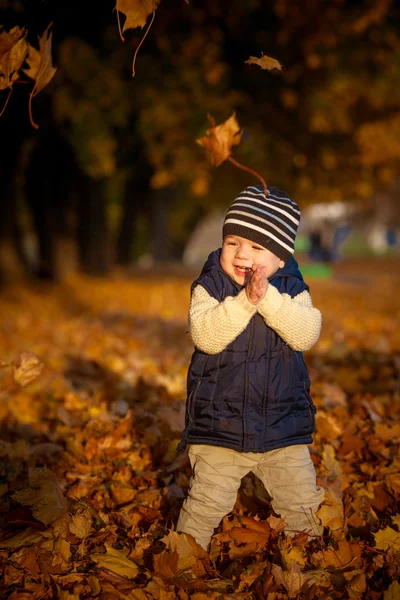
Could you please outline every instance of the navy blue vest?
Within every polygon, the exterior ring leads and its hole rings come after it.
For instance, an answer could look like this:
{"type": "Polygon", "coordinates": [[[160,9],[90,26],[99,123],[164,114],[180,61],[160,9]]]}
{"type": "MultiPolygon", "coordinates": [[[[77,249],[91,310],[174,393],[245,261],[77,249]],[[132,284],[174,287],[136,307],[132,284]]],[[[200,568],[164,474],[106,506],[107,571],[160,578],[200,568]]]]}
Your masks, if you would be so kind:
{"type": "MultiPolygon", "coordinates": [[[[245,330],[219,354],[209,355],[195,348],[188,372],[185,431],[178,449],[183,450],[185,443],[217,445],[245,452],[262,452],[291,445],[312,443],[316,410],[310,395],[310,380],[301,352],[292,350],[275,331],[268,327],[262,317],[257,312],[251,319],[245,330]]],[[[192,290],[200,283],[213,298],[221,302],[228,296],[236,296],[242,288],[223,271],[220,265],[220,249],[210,254],[200,276],[192,285],[192,290]]],[[[269,279],[270,284],[293,297],[309,288],[304,282],[296,261],[293,257],[269,279]]]]}

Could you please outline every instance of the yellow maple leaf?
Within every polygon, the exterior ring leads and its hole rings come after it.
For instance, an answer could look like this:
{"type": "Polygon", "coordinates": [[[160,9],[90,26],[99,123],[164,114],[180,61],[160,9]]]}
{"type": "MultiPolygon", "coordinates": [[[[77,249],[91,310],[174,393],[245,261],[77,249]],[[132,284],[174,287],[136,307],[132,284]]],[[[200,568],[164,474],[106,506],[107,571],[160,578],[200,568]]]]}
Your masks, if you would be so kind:
{"type": "Polygon", "coordinates": [[[118,550],[107,544],[105,544],[106,549],[106,553],[94,553],[90,555],[90,558],[99,565],[99,567],[108,569],[117,574],[131,579],[135,578],[138,573],[139,569],[136,563],[127,558],[128,549],[118,550]]]}
{"type": "Polygon", "coordinates": [[[259,58],[250,55],[249,59],[244,63],[249,64],[255,64],[261,67],[261,69],[270,71],[276,69],[282,72],[282,65],[275,59],[270,57],[263,55],[259,58]]]}
{"type": "Polygon", "coordinates": [[[125,15],[126,19],[122,31],[123,32],[128,29],[133,29],[139,27],[143,28],[146,23],[147,18],[152,12],[156,10],[159,4],[160,0],[117,0],[116,5],[117,10],[125,15]]]}
{"type": "Polygon", "coordinates": [[[382,550],[394,552],[400,552],[400,532],[396,531],[389,527],[381,530],[374,534],[375,541],[376,547],[382,550]]]}
{"type": "Polygon", "coordinates": [[[217,127],[213,118],[209,115],[209,120],[212,126],[211,128],[206,131],[206,136],[196,140],[198,144],[206,148],[211,161],[215,166],[219,166],[221,164],[231,155],[232,147],[238,145],[241,139],[243,133],[237,121],[235,113],[233,113],[229,118],[219,125],[217,127]]]}
{"type": "Polygon", "coordinates": [[[285,538],[278,540],[278,546],[282,557],[283,565],[287,568],[293,560],[294,561],[303,568],[307,562],[306,549],[304,546],[293,546],[290,538],[285,537],[285,538]]]}
{"type": "Polygon", "coordinates": [[[12,497],[20,503],[24,505],[31,506],[34,517],[45,524],[51,524],[67,512],[67,501],[59,484],[56,476],[52,471],[47,469],[29,468],[29,479],[30,487],[21,490],[14,493],[12,497]]]}
{"type": "Polygon", "coordinates": [[[336,532],[341,533],[344,529],[344,512],[342,500],[335,494],[333,490],[328,489],[323,503],[317,513],[317,517],[319,517],[323,526],[328,526],[332,532],[336,532]]]}

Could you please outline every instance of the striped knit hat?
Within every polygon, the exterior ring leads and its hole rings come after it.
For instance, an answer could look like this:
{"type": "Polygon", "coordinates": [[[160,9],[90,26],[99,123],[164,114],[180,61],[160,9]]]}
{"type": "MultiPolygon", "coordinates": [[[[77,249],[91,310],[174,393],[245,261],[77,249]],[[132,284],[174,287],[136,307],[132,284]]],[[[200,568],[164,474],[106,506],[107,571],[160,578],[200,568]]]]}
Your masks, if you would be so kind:
{"type": "Polygon", "coordinates": [[[259,186],[250,186],[241,192],[230,207],[225,218],[223,228],[223,237],[230,235],[235,235],[246,238],[268,249],[285,262],[294,252],[294,245],[296,234],[300,219],[300,211],[298,205],[283,192],[274,187],[268,187],[268,195],[265,195],[263,187],[259,186]]]}

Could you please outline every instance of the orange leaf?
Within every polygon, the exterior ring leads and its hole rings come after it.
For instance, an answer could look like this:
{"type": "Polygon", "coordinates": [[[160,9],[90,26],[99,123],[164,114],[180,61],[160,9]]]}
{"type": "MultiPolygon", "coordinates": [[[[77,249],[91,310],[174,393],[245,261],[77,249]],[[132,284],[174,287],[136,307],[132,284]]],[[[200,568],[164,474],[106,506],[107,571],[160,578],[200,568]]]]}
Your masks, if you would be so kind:
{"type": "Polygon", "coordinates": [[[255,64],[261,67],[261,69],[270,71],[276,69],[282,71],[282,66],[277,60],[267,56],[263,55],[259,58],[251,56],[249,58],[245,63],[248,64],[255,64]]]}
{"type": "Polygon", "coordinates": [[[198,577],[202,577],[213,572],[208,554],[204,549],[199,546],[191,535],[187,534],[171,531],[162,540],[166,545],[166,550],[160,554],[154,556],[154,567],[156,571],[168,578],[171,577],[170,573],[174,573],[174,576],[178,576],[187,571],[192,572],[198,577]]]}
{"type": "Polygon", "coordinates": [[[343,539],[338,542],[338,549],[329,548],[328,550],[322,552],[323,558],[320,565],[325,568],[331,566],[339,568],[347,568],[351,567],[356,569],[361,568],[362,564],[361,555],[361,546],[358,544],[352,544],[343,539]]]}
{"type": "Polygon", "coordinates": [[[218,166],[228,158],[231,154],[232,147],[238,145],[242,136],[242,131],[237,121],[235,113],[233,113],[231,117],[216,127],[214,120],[209,115],[209,120],[213,126],[205,132],[207,136],[196,140],[196,142],[206,148],[212,163],[216,166],[218,166]]]}

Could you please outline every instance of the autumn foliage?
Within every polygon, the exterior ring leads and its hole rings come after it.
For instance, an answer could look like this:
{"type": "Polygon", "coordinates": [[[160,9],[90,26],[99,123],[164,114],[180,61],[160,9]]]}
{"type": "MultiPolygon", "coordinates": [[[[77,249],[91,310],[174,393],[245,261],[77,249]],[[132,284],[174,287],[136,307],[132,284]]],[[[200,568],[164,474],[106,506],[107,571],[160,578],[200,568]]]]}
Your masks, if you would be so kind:
{"type": "Polygon", "coordinates": [[[209,556],[189,536],[175,533],[174,526],[189,483],[190,471],[185,455],[175,454],[183,425],[186,369],[192,349],[186,323],[190,279],[144,277],[133,281],[72,279],[57,287],[42,291],[26,288],[6,289],[1,299],[0,419],[2,426],[0,446],[0,587],[2,596],[11,599],[180,599],[325,599],[360,598],[392,600],[399,597],[400,551],[400,493],[399,426],[400,338],[394,323],[400,312],[397,290],[400,279],[370,265],[362,281],[337,268],[337,280],[310,282],[315,303],[325,314],[321,340],[307,357],[317,408],[317,431],[311,451],[320,483],[328,492],[319,514],[326,529],[321,539],[302,534],[291,540],[282,535],[283,520],[272,513],[265,491],[255,477],[245,477],[232,515],[226,517],[214,536],[209,556]]]}

